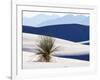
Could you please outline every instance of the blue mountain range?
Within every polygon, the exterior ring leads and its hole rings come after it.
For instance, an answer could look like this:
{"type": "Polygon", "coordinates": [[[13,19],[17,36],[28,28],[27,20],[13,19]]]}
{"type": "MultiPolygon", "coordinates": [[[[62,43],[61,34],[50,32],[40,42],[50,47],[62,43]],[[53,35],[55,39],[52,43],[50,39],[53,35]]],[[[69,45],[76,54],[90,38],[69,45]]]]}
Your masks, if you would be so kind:
{"type": "Polygon", "coordinates": [[[89,40],[89,26],[77,24],[58,24],[56,25],[51,25],[39,27],[29,26],[23,25],[22,28],[22,32],[27,33],[36,34],[49,36],[63,39],[72,41],[76,42],[85,41],[89,40]]]}
{"type": "Polygon", "coordinates": [[[85,25],[89,25],[89,19],[90,17],[89,16],[81,15],[75,15],[69,14],[71,15],[66,14],[65,16],[65,14],[62,16],[56,15],[60,13],[54,13],[50,15],[41,13],[42,14],[39,14],[35,15],[34,11],[33,14],[34,15],[36,16],[33,16],[29,17],[23,16],[23,25],[34,26],[35,27],[39,27],[49,25],[54,25],[59,23],[60,24],[72,24],[72,23],[85,25]]]}
{"type": "Polygon", "coordinates": [[[57,23],[62,24],[72,24],[72,23],[84,25],[89,25],[89,16],[77,15],[78,16],[70,15],[65,15],[65,16],[57,18],[50,20],[45,21],[39,24],[39,26],[52,25],[59,24],[57,23]]]}

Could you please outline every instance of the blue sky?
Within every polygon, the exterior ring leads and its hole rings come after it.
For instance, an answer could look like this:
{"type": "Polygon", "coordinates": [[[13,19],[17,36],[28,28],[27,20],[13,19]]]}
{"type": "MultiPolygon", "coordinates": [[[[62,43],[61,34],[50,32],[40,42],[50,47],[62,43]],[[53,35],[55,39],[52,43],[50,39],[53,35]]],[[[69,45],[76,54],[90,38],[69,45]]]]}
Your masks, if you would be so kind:
{"type": "Polygon", "coordinates": [[[23,25],[31,26],[36,27],[40,27],[49,25],[64,24],[76,24],[89,25],[89,15],[83,14],[75,14],[61,13],[54,13],[40,12],[23,12],[23,25]]]}

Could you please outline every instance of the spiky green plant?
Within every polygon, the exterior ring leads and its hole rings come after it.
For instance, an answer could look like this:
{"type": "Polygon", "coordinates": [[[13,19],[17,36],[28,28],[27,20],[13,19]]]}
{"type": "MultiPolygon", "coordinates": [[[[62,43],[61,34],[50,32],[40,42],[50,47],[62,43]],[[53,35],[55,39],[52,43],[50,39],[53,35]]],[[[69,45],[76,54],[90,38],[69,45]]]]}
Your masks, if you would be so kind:
{"type": "Polygon", "coordinates": [[[51,53],[52,53],[58,50],[58,47],[55,47],[55,39],[52,38],[47,36],[41,36],[38,44],[37,45],[38,48],[36,49],[37,53],[37,55],[39,55],[40,56],[38,61],[41,62],[50,62],[51,58],[51,53]]]}

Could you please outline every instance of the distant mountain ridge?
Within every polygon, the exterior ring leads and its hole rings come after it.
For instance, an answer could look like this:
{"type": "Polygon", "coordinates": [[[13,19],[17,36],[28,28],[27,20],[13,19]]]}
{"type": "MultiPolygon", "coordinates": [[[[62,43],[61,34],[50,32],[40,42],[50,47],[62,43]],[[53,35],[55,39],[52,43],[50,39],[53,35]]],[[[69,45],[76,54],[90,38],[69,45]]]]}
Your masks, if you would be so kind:
{"type": "Polygon", "coordinates": [[[49,20],[53,20],[57,18],[59,18],[59,16],[55,15],[49,15],[49,16],[44,14],[40,14],[35,16],[29,17],[27,17],[23,16],[23,23],[24,25],[35,26],[40,26],[38,24],[42,23],[49,20]]]}
{"type": "Polygon", "coordinates": [[[33,14],[28,15],[30,16],[24,15],[24,12],[23,15],[23,25],[33,26],[36,27],[50,25],[54,25],[59,23],[60,24],[71,24],[75,23],[76,24],[89,25],[89,21],[90,19],[89,15],[79,15],[81,14],[77,15],[69,14],[64,13],[66,14],[56,13],[48,13],[50,14],[46,13],[39,13],[41,14],[33,12],[33,14]]]}
{"type": "Polygon", "coordinates": [[[89,40],[89,26],[77,24],[59,24],[55,25],[51,25],[39,27],[29,26],[23,25],[22,28],[22,32],[27,33],[35,34],[44,35],[48,36],[55,37],[63,39],[72,41],[76,42],[89,40]]]}
{"type": "Polygon", "coordinates": [[[52,25],[60,23],[58,24],[72,24],[72,23],[84,25],[89,25],[89,16],[75,15],[77,16],[73,15],[65,15],[65,16],[54,19],[45,21],[39,24],[38,26],[52,25]]]}

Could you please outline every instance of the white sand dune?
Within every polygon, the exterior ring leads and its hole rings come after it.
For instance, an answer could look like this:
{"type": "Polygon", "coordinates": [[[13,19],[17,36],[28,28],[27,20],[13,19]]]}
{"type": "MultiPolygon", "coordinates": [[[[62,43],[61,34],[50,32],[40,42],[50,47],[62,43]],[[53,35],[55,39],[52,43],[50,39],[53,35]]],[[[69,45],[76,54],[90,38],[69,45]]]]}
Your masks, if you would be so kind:
{"type": "Polygon", "coordinates": [[[56,67],[54,68],[63,67],[74,67],[87,66],[89,65],[89,61],[78,60],[74,59],[65,58],[55,57],[54,55],[58,56],[61,55],[78,55],[82,54],[89,53],[89,47],[88,45],[84,45],[80,43],[77,43],[70,41],[57,38],[55,38],[55,46],[59,46],[59,50],[55,53],[52,53],[51,57],[51,61],[47,63],[48,62],[35,62],[38,60],[39,56],[34,53],[34,48],[38,47],[35,45],[38,44],[39,38],[40,35],[33,34],[23,33],[23,68],[26,69],[42,68],[52,68],[56,67]]]}
{"type": "MultiPolygon", "coordinates": [[[[52,54],[55,55],[75,55],[84,54],[88,54],[89,52],[89,45],[83,45],[83,44],[70,41],[57,38],[55,38],[55,46],[58,46],[59,48],[58,52],[52,54]]],[[[33,34],[23,33],[23,50],[26,50],[24,49],[31,51],[32,52],[33,51],[34,53],[34,48],[38,47],[35,45],[38,44],[39,38],[40,35],[33,34]]]]}
{"type": "Polygon", "coordinates": [[[68,59],[56,57],[52,56],[51,59],[51,61],[49,62],[34,62],[37,61],[38,57],[35,53],[25,52],[23,52],[23,68],[26,69],[30,69],[43,68],[53,68],[66,67],[79,67],[83,66],[81,67],[85,66],[89,66],[89,62],[87,61],[78,60],[74,59],[68,59]]]}

